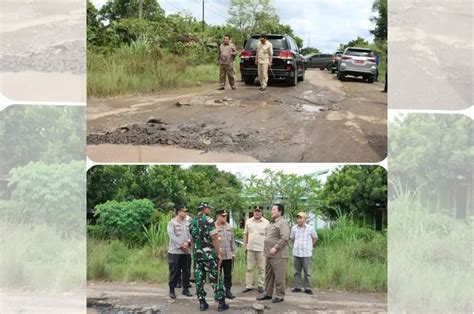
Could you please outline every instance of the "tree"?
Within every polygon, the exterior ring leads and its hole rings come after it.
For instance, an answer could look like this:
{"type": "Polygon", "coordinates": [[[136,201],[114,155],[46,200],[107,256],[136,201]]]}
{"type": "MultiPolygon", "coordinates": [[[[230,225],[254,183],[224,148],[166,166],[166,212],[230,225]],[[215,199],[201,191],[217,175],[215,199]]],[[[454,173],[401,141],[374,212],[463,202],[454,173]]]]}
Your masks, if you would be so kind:
{"type": "Polygon", "coordinates": [[[42,161],[48,163],[67,163],[73,160],[82,160],[85,156],[85,123],[84,118],[85,108],[81,107],[61,106],[12,106],[5,109],[0,116],[0,160],[0,174],[7,174],[12,168],[23,166],[32,161],[42,161]]]}
{"type": "Polygon", "coordinates": [[[263,177],[252,176],[245,182],[244,189],[244,194],[248,201],[249,205],[260,205],[265,207],[269,207],[275,203],[281,203],[286,206],[286,214],[290,217],[294,216],[297,212],[315,208],[315,204],[316,196],[319,192],[320,184],[319,180],[308,175],[302,176],[291,174],[285,174],[282,172],[275,172],[269,169],[265,169],[263,173],[263,177]]]}
{"type": "MultiPolygon", "coordinates": [[[[108,0],[106,4],[100,9],[100,13],[103,19],[109,22],[115,21],[126,18],[139,18],[140,0],[108,0]]],[[[143,6],[142,4],[143,14],[143,18],[149,20],[157,20],[164,17],[164,10],[160,6],[156,0],[143,0],[143,6]]]]}
{"type": "Polygon", "coordinates": [[[275,10],[271,5],[269,0],[231,0],[230,8],[228,12],[229,16],[228,23],[234,26],[239,29],[242,34],[248,35],[251,31],[255,30],[258,21],[258,17],[260,14],[260,20],[261,22],[263,17],[271,17],[273,20],[276,15],[275,10]]]}
{"type": "Polygon", "coordinates": [[[371,21],[375,23],[375,28],[371,32],[374,36],[376,41],[387,41],[387,0],[375,0],[373,4],[372,11],[377,15],[373,17],[372,16],[371,21]]]}
{"type": "Polygon", "coordinates": [[[333,219],[337,219],[339,214],[368,214],[376,207],[386,207],[387,191],[387,175],[385,169],[379,166],[351,166],[353,165],[340,168],[328,176],[326,183],[324,184],[320,195],[322,210],[327,216],[333,219]]]}
{"type": "Polygon", "coordinates": [[[25,204],[17,209],[23,215],[18,215],[24,222],[28,222],[36,224],[46,224],[50,226],[54,226],[65,232],[83,232],[80,228],[84,218],[84,213],[86,197],[84,192],[85,179],[84,172],[86,168],[85,162],[81,161],[74,161],[69,163],[55,164],[47,164],[41,161],[39,162],[31,162],[27,165],[13,169],[10,173],[9,189],[12,191],[11,200],[25,204]]]}
{"type": "Polygon", "coordinates": [[[343,44],[341,43],[338,50],[340,51],[344,51],[346,48],[351,47],[357,47],[368,48],[370,47],[370,43],[362,37],[358,36],[357,38],[353,40],[348,42],[347,44],[343,44]]]}
{"type": "Polygon", "coordinates": [[[146,198],[152,201],[159,210],[166,211],[170,209],[176,204],[186,204],[193,212],[200,201],[210,202],[213,207],[222,207],[238,211],[243,209],[243,203],[240,194],[242,186],[239,180],[232,174],[220,170],[215,166],[192,166],[186,170],[179,166],[173,165],[147,166],[135,165],[133,166],[97,166],[90,169],[87,176],[88,191],[88,208],[93,208],[110,200],[115,200],[120,202],[146,198]]]}
{"type": "Polygon", "coordinates": [[[320,50],[318,48],[310,47],[306,47],[301,50],[301,52],[303,55],[307,55],[313,53],[320,53],[320,50]]]}
{"type": "Polygon", "coordinates": [[[411,114],[410,114],[398,119],[391,123],[389,130],[390,142],[389,148],[391,177],[400,179],[403,185],[413,189],[426,185],[433,191],[443,188],[443,184],[455,179],[458,173],[470,168],[474,155],[474,149],[472,143],[472,135],[474,131],[474,124],[470,118],[462,115],[411,114]]]}

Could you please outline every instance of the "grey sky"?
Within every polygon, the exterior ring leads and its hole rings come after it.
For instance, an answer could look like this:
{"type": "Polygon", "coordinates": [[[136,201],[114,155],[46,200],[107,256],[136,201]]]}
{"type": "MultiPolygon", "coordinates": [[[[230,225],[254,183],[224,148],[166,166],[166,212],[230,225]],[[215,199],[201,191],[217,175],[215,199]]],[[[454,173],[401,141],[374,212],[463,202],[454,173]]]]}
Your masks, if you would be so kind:
{"type": "MultiPolygon", "coordinates": [[[[334,52],[338,47],[340,43],[345,43],[360,36],[370,41],[374,38],[369,32],[374,27],[370,19],[374,15],[371,9],[373,0],[272,0],[273,4],[282,23],[290,25],[296,34],[304,40],[304,46],[310,46],[319,48],[322,52],[334,52]]],[[[187,11],[200,20],[201,16],[202,0],[157,0],[167,14],[183,11],[187,11]]],[[[206,13],[205,17],[207,24],[224,24],[228,16],[227,12],[230,4],[230,0],[205,0],[206,13]]],[[[98,8],[104,4],[107,0],[91,0],[98,8]]]]}

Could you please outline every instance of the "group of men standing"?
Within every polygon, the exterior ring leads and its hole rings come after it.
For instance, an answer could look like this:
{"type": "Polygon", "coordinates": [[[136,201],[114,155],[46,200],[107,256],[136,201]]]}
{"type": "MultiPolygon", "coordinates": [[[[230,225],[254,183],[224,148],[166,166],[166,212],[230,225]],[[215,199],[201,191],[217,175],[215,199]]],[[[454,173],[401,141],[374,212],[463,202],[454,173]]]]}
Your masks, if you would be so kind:
{"type": "MultiPolygon", "coordinates": [[[[185,206],[176,206],[176,216],[168,225],[168,232],[170,239],[168,255],[169,267],[169,297],[176,299],[175,289],[181,279],[183,289],[182,294],[186,296],[192,296],[189,290],[189,281],[192,255],[197,296],[200,304],[200,311],[208,310],[209,306],[205,299],[206,295],[204,287],[207,276],[212,285],[214,292],[214,298],[218,303],[218,311],[224,311],[230,307],[225,302],[225,298],[232,299],[236,297],[231,293],[232,281],[232,271],[235,258],[235,240],[232,228],[227,221],[228,212],[224,209],[216,210],[216,221],[211,216],[211,209],[207,203],[201,202],[198,207],[199,213],[195,218],[190,220],[185,206]]],[[[258,269],[257,290],[261,295],[256,299],[260,301],[270,300],[274,303],[284,302],[286,268],[289,255],[288,250],[288,242],[293,241],[295,287],[292,292],[301,292],[304,285],[304,292],[311,294],[311,265],[312,249],[317,241],[317,235],[314,229],[306,224],[306,213],[300,212],[297,216],[297,224],[290,229],[289,223],[284,217],[284,206],[280,204],[274,204],[271,210],[271,222],[264,218],[262,207],[255,206],[253,210],[253,217],[248,219],[245,224],[244,235],[244,248],[247,260],[246,281],[246,288],[241,292],[246,293],[254,289],[254,269],[258,269]],[[301,275],[304,271],[304,283],[302,283],[301,275]]]]}
{"type": "MultiPolygon", "coordinates": [[[[232,42],[230,35],[225,35],[222,43],[219,48],[218,62],[220,71],[220,85],[218,90],[225,90],[226,78],[227,78],[232,89],[235,90],[235,77],[234,62],[235,56],[239,53],[236,47],[232,42]]],[[[261,87],[260,90],[265,91],[268,84],[268,69],[272,66],[273,54],[273,46],[267,39],[266,35],[262,34],[260,37],[260,41],[257,45],[255,63],[258,68],[258,76],[261,87]]]]}

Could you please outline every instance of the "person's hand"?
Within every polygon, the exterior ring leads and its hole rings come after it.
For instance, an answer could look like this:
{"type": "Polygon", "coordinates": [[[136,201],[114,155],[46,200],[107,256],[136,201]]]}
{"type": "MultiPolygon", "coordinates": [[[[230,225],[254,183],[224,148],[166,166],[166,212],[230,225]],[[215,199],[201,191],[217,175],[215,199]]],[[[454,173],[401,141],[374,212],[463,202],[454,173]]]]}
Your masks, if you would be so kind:
{"type": "Polygon", "coordinates": [[[272,247],[269,252],[269,254],[273,256],[274,255],[275,255],[277,251],[276,248],[272,247]]]}
{"type": "Polygon", "coordinates": [[[270,62],[269,65],[270,68],[272,66],[272,62],[270,62]]]}

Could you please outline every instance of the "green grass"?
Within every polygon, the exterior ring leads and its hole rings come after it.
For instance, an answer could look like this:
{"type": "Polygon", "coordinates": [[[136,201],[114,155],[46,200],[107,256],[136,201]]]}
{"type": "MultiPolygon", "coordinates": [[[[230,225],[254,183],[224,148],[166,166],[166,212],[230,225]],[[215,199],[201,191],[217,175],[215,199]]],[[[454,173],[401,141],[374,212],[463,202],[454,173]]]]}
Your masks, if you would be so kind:
{"type": "Polygon", "coordinates": [[[198,86],[205,83],[218,82],[218,64],[191,65],[184,57],[174,56],[150,45],[145,41],[135,43],[129,46],[124,46],[111,52],[97,52],[92,50],[88,52],[88,77],[87,88],[89,97],[109,97],[122,95],[152,93],[165,89],[198,86]]]}
{"type": "MultiPolygon", "coordinates": [[[[356,227],[348,220],[341,223],[341,227],[321,233],[321,239],[313,252],[312,280],[314,288],[372,292],[385,292],[387,288],[387,235],[362,228],[356,227]],[[351,229],[357,235],[346,239],[347,232],[340,229],[351,229]]],[[[151,246],[139,247],[128,246],[122,242],[115,240],[101,240],[89,239],[88,244],[88,280],[121,281],[143,281],[153,283],[167,283],[168,267],[166,259],[166,246],[161,250],[154,250],[151,246]]],[[[237,251],[233,274],[233,283],[242,287],[245,283],[246,261],[244,251],[239,247],[237,251]]],[[[294,282],[293,275],[293,258],[289,257],[287,271],[287,285],[292,286],[294,282]]]]}
{"type": "Polygon", "coordinates": [[[38,290],[52,292],[60,292],[77,290],[85,287],[84,273],[85,259],[85,241],[79,237],[68,237],[51,227],[40,225],[27,225],[6,221],[0,221],[0,253],[0,290],[14,288],[30,290],[38,290]]]}

